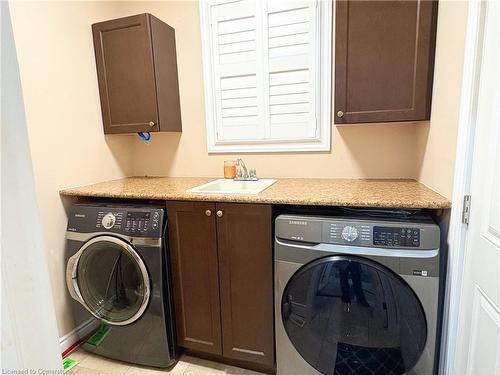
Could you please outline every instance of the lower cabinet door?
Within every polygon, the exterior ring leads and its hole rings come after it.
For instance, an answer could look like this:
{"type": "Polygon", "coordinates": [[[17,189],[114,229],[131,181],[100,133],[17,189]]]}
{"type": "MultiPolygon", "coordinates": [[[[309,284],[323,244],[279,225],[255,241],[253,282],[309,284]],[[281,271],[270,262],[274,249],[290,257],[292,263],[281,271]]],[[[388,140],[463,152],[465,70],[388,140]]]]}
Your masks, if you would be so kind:
{"type": "Polygon", "coordinates": [[[274,364],[273,294],[272,237],[272,209],[270,205],[221,203],[216,205],[220,287],[223,345],[223,357],[252,362],[271,368],[274,364]]]}
{"type": "Polygon", "coordinates": [[[167,202],[167,207],[171,263],[175,304],[178,345],[190,349],[218,355],[222,355],[218,263],[215,212],[215,204],[200,202],[167,202]]]}

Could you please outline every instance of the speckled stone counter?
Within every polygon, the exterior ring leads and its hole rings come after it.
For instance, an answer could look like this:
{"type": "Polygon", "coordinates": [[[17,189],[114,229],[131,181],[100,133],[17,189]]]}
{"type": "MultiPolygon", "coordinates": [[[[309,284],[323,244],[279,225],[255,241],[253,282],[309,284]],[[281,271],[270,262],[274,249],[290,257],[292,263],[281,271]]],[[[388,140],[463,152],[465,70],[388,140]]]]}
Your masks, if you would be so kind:
{"type": "Polygon", "coordinates": [[[259,194],[253,195],[225,194],[187,193],[187,189],[212,181],[217,178],[167,177],[132,177],[85,186],[65,189],[60,192],[63,196],[97,197],[142,199],[229,202],[281,204],[308,205],[393,208],[417,208],[440,209],[450,208],[451,204],[449,200],[420,183],[413,180],[377,179],[280,179],[273,185],[259,194]]]}

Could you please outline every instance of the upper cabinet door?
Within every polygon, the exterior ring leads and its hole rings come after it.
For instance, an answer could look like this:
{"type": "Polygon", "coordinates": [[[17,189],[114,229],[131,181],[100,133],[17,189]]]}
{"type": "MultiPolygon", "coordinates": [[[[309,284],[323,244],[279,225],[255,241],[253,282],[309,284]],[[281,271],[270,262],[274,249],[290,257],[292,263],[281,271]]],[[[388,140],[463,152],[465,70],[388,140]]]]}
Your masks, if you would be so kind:
{"type": "Polygon", "coordinates": [[[430,116],[436,28],[437,18],[437,1],[356,1],[336,1],[335,89],[334,116],[336,124],[350,123],[427,120],[430,116]]]}
{"type": "Polygon", "coordinates": [[[181,131],[180,105],[176,56],[175,30],[150,14],[141,14],[133,16],[97,23],[92,26],[102,112],[105,133],[121,133],[167,131],[181,131]]]}
{"type": "Polygon", "coordinates": [[[150,26],[146,14],[133,16],[99,23],[93,25],[93,33],[104,127],[105,133],[122,133],[146,131],[158,131],[158,117],[153,59],[150,26]],[[150,126],[150,122],[156,125],[150,126]]]}

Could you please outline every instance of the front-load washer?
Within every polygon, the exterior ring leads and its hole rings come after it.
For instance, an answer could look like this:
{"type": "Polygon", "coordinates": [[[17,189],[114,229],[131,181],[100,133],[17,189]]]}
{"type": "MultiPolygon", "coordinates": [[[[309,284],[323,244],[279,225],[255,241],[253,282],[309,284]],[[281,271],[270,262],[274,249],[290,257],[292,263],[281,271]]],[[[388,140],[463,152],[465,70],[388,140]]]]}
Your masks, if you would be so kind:
{"type": "Polygon", "coordinates": [[[439,228],[429,217],[411,221],[391,218],[343,217],[327,217],[280,215],[275,220],[275,311],[277,370],[278,375],[349,374],[392,375],[406,374],[425,375],[436,373],[435,361],[439,284],[439,228]]]}
{"type": "Polygon", "coordinates": [[[166,232],[166,217],[164,208],[157,205],[146,205],[99,203],[74,204],[70,209],[66,237],[67,258],[66,279],[68,289],[73,301],[75,323],[84,331],[89,327],[95,328],[81,345],[86,350],[110,358],[148,366],[167,367],[175,365],[177,355],[174,333],[174,319],[170,283],[166,232]]]}

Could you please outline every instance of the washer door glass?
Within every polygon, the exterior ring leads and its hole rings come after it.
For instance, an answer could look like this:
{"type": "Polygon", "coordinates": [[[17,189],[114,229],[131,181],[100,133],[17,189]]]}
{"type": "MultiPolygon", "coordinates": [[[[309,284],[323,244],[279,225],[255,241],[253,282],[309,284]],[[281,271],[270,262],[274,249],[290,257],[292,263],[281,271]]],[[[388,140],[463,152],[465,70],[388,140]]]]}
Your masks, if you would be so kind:
{"type": "Polygon", "coordinates": [[[388,375],[403,374],[415,365],[423,352],[427,335],[427,329],[424,311],[416,295],[404,280],[384,266],[363,258],[348,256],[332,256],[316,260],[304,266],[295,273],[289,281],[284,291],[282,299],[282,317],[285,330],[294,347],[307,362],[322,374],[355,374],[388,375]]]}
{"type": "Polygon", "coordinates": [[[141,316],[147,305],[149,297],[149,279],[144,263],[132,246],[117,238],[109,236],[93,238],[83,246],[77,265],[77,282],[83,305],[96,317],[110,324],[121,325],[132,323],[141,316]]]}

